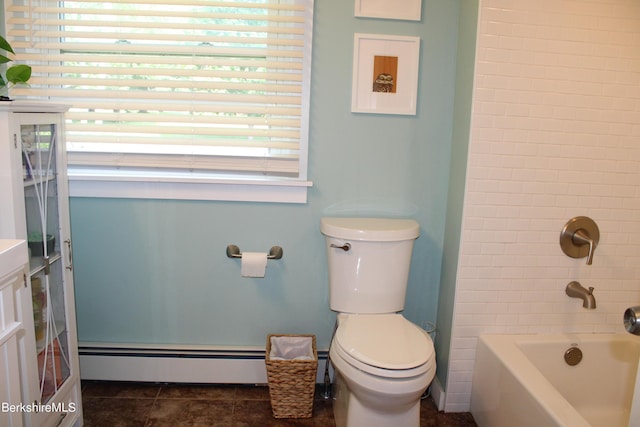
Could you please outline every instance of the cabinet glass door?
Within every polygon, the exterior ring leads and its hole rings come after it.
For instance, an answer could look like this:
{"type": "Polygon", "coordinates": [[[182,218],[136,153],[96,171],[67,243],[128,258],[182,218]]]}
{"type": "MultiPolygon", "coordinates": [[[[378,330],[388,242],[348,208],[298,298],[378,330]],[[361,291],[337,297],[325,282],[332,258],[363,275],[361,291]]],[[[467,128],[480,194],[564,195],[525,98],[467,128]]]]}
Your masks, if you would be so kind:
{"type": "Polygon", "coordinates": [[[21,123],[19,136],[22,144],[22,160],[28,245],[30,257],[31,280],[40,392],[41,402],[45,403],[54,395],[70,375],[70,370],[64,287],[65,266],[63,256],[63,245],[70,245],[69,241],[61,242],[58,206],[58,176],[56,155],[59,131],[56,124],[33,124],[21,123]]]}

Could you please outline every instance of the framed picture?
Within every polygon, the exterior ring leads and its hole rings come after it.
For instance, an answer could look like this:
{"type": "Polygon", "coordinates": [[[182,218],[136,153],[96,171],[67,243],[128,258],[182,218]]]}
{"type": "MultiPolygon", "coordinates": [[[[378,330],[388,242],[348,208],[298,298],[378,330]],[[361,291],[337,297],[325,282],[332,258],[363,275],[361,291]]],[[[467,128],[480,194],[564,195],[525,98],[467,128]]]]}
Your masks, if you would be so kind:
{"type": "Polygon", "coordinates": [[[412,20],[419,21],[421,18],[421,8],[422,0],[395,0],[391,1],[387,0],[355,0],[355,17],[368,17],[386,19],[412,20]]]}
{"type": "Polygon", "coordinates": [[[351,112],[366,113],[416,115],[419,63],[420,37],[415,37],[356,33],[354,40],[354,55],[351,112]]]}

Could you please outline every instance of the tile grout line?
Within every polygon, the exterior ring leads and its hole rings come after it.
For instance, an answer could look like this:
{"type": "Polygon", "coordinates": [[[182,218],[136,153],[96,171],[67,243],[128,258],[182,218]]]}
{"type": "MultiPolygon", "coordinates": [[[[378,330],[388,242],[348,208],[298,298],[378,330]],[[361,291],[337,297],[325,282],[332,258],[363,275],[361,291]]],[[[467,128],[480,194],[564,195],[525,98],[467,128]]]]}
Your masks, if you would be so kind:
{"type": "Polygon", "coordinates": [[[159,385],[158,389],[151,405],[150,411],[149,412],[146,417],[144,424],[145,427],[150,427],[151,419],[151,417],[157,401],[159,397],[162,390],[163,385],[159,385]]]}
{"type": "Polygon", "coordinates": [[[235,418],[236,404],[238,393],[238,385],[234,386],[232,403],[231,414],[231,423],[234,424],[235,422],[235,418]]]}

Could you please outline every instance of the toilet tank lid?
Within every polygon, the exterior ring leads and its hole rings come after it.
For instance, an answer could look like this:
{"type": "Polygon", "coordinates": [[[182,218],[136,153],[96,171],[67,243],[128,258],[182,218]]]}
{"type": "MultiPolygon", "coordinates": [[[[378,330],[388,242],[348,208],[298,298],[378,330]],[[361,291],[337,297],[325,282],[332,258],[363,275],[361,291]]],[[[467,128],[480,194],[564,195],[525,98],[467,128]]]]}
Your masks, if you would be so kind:
{"type": "Polygon", "coordinates": [[[376,218],[330,217],[321,218],[321,231],[324,235],[336,238],[365,241],[398,241],[416,239],[419,235],[419,225],[414,219],[376,218]]]}

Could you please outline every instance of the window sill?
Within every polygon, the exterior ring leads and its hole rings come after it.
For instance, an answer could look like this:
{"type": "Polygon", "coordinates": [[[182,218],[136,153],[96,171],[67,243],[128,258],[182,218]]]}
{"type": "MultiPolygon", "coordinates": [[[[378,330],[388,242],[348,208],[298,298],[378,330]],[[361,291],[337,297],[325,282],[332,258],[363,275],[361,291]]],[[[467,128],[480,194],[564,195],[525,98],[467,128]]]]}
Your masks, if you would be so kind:
{"type": "Polygon", "coordinates": [[[208,177],[202,178],[171,176],[113,175],[78,172],[69,170],[69,192],[71,197],[163,199],[233,201],[256,202],[285,203],[307,203],[307,189],[313,185],[310,181],[267,178],[263,179],[225,178],[208,177]]]}

